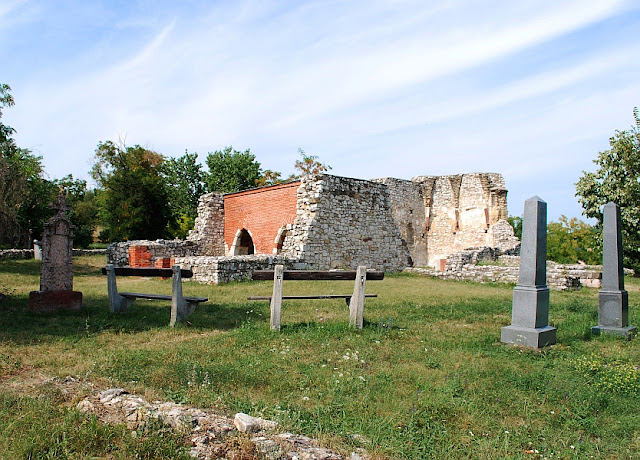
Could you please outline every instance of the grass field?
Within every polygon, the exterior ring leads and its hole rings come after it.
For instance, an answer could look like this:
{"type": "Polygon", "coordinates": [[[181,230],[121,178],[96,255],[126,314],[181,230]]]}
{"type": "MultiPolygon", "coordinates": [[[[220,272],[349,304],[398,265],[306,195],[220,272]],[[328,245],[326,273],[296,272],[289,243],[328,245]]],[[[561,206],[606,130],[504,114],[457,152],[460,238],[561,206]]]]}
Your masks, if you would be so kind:
{"type": "MultiPolygon", "coordinates": [[[[348,328],[348,312],[344,301],[284,301],[281,333],[270,332],[268,301],[247,302],[248,295],[270,295],[271,282],[248,282],[214,286],[184,282],[185,295],[207,296],[210,300],[200,306],[185,325],[169,329],[169,303],[137,300],[124,316],[108,312],[105,277],[100,274],[103,257],[76,257],[74,289],[83,292],[84,313],[37,316],[28,311],[28,293],[39,287],[39,267],[35,261],[0,261],[0,292],[8,297],[0,305],[0,458],[187,458],[183,439],[158,431],[133,439],[124,427],[107,427],[74,409],[76,398],[40,387],[34,392],[28,382],[36,376],[71,376],[103,388],[118,386],[151,399],[165,399],[233,414],[240,411],[278,421],[283,428],[320,439],[323,444],[346,454],[361,446],[376,458],[635,458],[640,455],[640,344],[611,336],[591,337],[590,327],[597,324],[597,290],[551,293],[550,324],[557,327],[557,345],[538,352],[500,345],[500,328],[510,323],[512,289],[510,285],[451,282],[410,275],[387,275],[384,281],[367,283],[367,292],[380,296],[366,301],[364,330],[355,331],[348,328]]],[[[285,294],[348,293],[353,289],[351,282],[285,282],[285,294]]],[[[128,291],[170,293],[172,281],[122,278],[118,287],[128,291]]],[[[640,281],[627,278],[631,324],[640,325],[640,281]]]]}

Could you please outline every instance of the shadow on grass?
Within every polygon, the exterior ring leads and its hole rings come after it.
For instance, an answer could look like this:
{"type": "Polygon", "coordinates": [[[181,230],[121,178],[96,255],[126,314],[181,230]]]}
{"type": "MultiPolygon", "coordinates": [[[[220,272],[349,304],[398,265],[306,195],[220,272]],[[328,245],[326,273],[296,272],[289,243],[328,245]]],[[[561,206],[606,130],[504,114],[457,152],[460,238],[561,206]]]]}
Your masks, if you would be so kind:
{"type": "MultiPolygon", "coordinates": [[[[132,334],[158,329],[169,328],[171,309],[170,302],[160,302],[136,300],[125,314],[110,313],[106,296],[84,296],[82,312],[77,313],[65,311],[43,314],[35,314],[29,310],[27,296],[8,296],[0,305],[0,341],[9,341],[18,344],[64,340],[75,341],[92,334],[109,333],[119,333],[132,334]]],[[[191,317],[184,324],[180,324],[176,327],[198,330],[229,330],[239,327],[249,319],[255,322],[266,321],[259,315],[253,314],[248,318],[246,306],[213,303],[207,302],[199,306],[191,317]]]]}

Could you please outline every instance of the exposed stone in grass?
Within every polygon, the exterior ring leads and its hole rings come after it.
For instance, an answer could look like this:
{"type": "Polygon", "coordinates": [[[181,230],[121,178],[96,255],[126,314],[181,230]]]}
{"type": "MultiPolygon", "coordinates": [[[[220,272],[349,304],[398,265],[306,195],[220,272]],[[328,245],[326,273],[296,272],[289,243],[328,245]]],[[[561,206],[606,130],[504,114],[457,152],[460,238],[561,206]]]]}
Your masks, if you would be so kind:
{"type": "MultiPolygon", "coordinates": [[[[317,440],[289,433],[272,433],[278,427],[275,422],[239,413],[232,419],[201,409],[187,407],[181,404],[158,401],[150,402],[121,388],[112,388],[104,391],[94,390],[84,399],[78,403],[77,408],[82,412],[95,414],[101,422],[113,424],[124,423],[135,433],[146,428],[151,424],[159,422],[165,427],[187,435],[192,446],[189,454],[197,459],[230,458],[259,458],[278,459],[339,460],[345,458],[335,452],[319,446],[317,440]],[[253,437],[249,438],[243,433],[254,433],[253,437]]],[[[368,458],[361,452],[352,454],[351,459],[368,458]]]]}

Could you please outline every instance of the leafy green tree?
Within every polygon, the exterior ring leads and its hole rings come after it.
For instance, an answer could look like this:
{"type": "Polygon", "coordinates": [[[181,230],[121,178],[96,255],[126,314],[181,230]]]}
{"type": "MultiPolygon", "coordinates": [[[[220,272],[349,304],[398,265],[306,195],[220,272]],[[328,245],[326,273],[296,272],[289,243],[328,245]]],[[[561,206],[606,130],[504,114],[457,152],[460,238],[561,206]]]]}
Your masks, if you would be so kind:
{"type": "Polygon", "coordinates": [[[615,132],[614,136],[610,138],[610,149],[599,153],[594,162],[598,167],[595,172],[584,172],[576,184],[576,195],[584,210],[583,214],[588,217],[596,218],[601,226],[603,218],[602,206],[609,202],[614,202],[619,205],[621,209],[623,242],[625,261],[625,265],[638,271],[640,267],[640,204],[640,119],[637,106],[633,112],[635,123],[629,130],[615,132]]]}
{"type": "Polygon", "coordinates": [[[119,146],[111,141],[99,143],[95,153],[95,162],[91,171],[91,175],[103,190],[99,197],[100,209],[99,213],[104,227],[100,237],[104,241],[117,241],[139,239],[157,239],[165,237],[171,220],[171,211],[167,203],[169,199],[165,180],[162,174],[162,165],[164,158],[159,154],[137,145],[131,147],[119,146]]]}
{"type": "Polygon", "coordinates": [[[171,158],[163,163],[162,171],[168,187],[169,205],[173,218],[169,230],[170,236],[184,239],[193,226],[196,217],[199,198],[206,192],[205,175],[201,164],[197,162],[198,153],[189,154],[186,150],[184,155],[178,158],[171,158]]]}
{"type": "Polygon", "coordinates": [[[262,177],[261,166],[249,149],[243,152],[237,151],[230,146],[221,151],[217,151],[208,154],[206,161],[209,171],[206,175],[207,190],[210,192],[231,192],[249,189],[256,187],[257,182],[262,177]]]}
{"type": "Polygon", "coordinates": [[[523,220],[521,216],[508,216],[507,220],[508,220],[509,224],[514,228],[514,236],[518,237],[520,240],[522,237],[522,230],[523,220]]]}
{"type": "Polygon", "coordinates": [[[98,207],[96,199],[96,191],[87,189],[87,181],[79,179],[75,180],[71,174],[61,179],[53,181],[56,188],[62,188],[66,190],[67,203],[71,206],[71,210],[68,214],[69,219],[75,227],[73,238],[74,247],[81,248],[88,248],[93,242],[93,235],[98,225],[98,207]]]}
{"type": "Polygon", "coordinates": [[[600,233],[597,228],[592,226],[587,223],[576,218],[568,218],[563,215],[559,217],[559,222],[550,222],[547,226],[547,258],[556,262],[568,264],[583,262],[591,265],[602,263],[602,251],[600,233]]]}
{"type": "MultiPolygon", "coordinates": [[[[52,211],[48,208],[54,189],[52,183],[45,179],[41,161],[41,157],[33,155],[28,149],[19,148],[12,137],[15,132],[13,128],[0,123],[0,245],[12,247],[25,247],[29,246],[31,238],[40,238],[43,228],[44,222],[52,215],[52,211]]],[[[10,87],[5,84],[0,84],[0,119],[2,115],[2,108],[14,106],[14,100],[10,93],[10,87]]]]}

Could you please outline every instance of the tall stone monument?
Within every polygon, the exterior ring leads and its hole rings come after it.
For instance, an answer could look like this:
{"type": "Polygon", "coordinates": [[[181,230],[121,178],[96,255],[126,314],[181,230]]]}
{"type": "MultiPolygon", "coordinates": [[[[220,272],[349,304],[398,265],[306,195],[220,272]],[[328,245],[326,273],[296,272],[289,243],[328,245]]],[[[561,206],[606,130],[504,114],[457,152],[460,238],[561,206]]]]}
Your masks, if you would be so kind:
{"type": "Polygon", "coordinates": [[[32,291],[30,294],[29,305],[32,312],[43,313],[61,310],[80,311],[82,306],[82,293],[73,291],[73,266],[72,262],[73,248],[73,226],[65,213],[71,209],[65,200],[65,190],[61,190],[56,200],[49,206],[57,212],[45,225],[44,234],[42,242],[42,257],[40,287],[40,291],[32,291]]]}
{"type": "Polygon", "coordinates": [[[549,300],[549,289],[546,284],[547,215],[547,202],[535,196],[525,201],[520,258],[519,280],[513,292],[512,311],[512,322],[510,326],[503,327],[501,331],[501,342],[520,345],[535,348],[556,344],[556,328],[548,326],[549,300]]]}
{"type": "Polygon", "coordinates": [[[611,202],[603,206],[603,262],[602,285],[599,295],[599,306],[598,325],[591,328],[594,334],[607,333],[629,336],[636,334],[636,328],[628,324],[628,294],[624,287],[623,251],[622,244],[620,207],[616,204],[611,202]]]}

